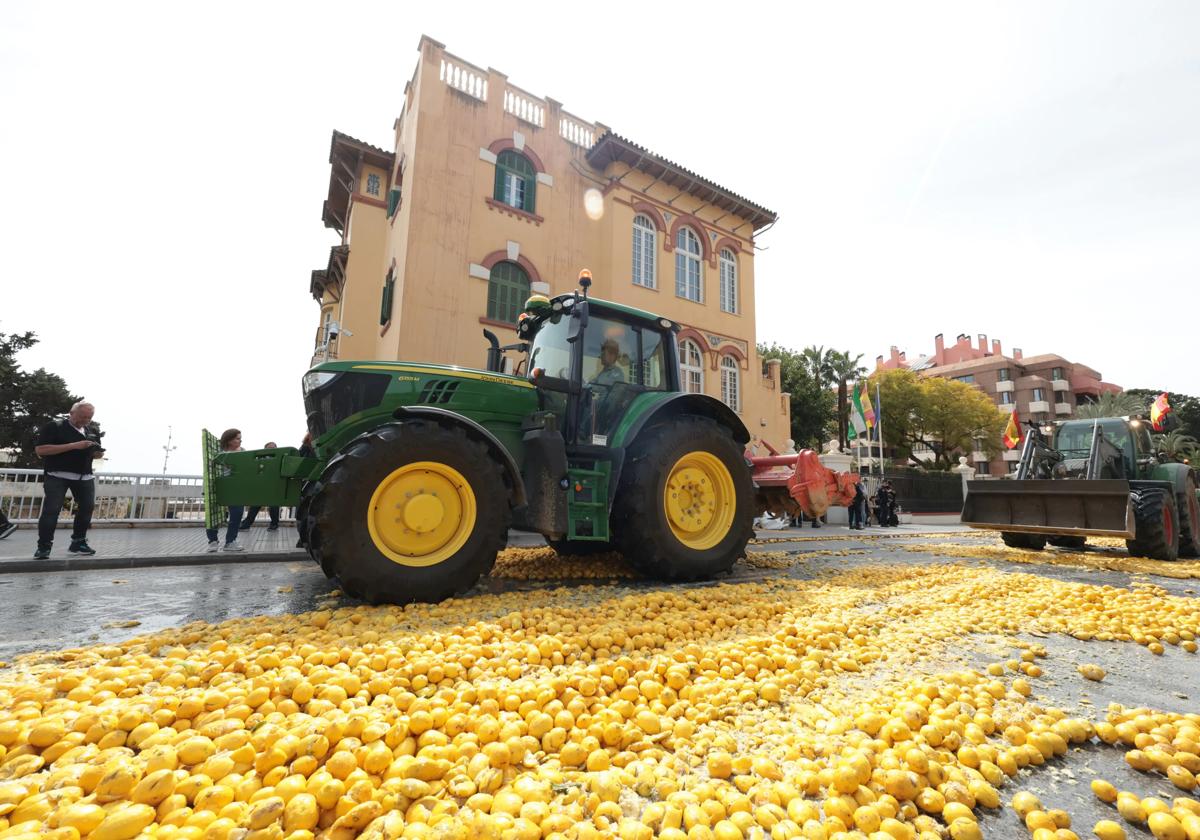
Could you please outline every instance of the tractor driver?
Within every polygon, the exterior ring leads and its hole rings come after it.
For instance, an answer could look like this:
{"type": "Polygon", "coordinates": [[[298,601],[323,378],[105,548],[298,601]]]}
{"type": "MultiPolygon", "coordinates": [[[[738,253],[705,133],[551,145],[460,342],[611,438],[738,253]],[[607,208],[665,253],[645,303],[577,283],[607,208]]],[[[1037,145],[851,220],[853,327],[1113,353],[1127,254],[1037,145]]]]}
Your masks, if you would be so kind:
{"type": "Polygon", "coordinates": [[[616,364],[620,354],[620,348],[618,342],[613,338],[607,338],[601,346],[600,359],[602,368],[589,382],[589,384],[606,388],[618,383],[622,383],[626,381],[624,373],[616,364]]]}

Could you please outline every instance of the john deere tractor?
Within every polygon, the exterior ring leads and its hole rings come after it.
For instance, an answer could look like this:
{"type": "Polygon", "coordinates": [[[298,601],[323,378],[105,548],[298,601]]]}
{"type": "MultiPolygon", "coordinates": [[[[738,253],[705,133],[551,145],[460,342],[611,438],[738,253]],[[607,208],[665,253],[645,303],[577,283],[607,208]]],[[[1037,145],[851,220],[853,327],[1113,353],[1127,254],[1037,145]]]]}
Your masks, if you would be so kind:
{"type": "Polygon", "coordinates": [[[337,361],[316,365],[303,378],[304,401],[317,455],[303,458],[294,448],[220,454],[211,468],[213,503],[295,506],[301,539],[314,560],[352,596],[372,602],[437,601],[466,590],[490,570],[510,528],[541,533],[558,551],[575,555],[617,549],[646,574],[669,580],[704,579],[731,568],[752,534],[754,488],[743,454],[750,434],[734,412],[713,397],[681,392],[675,335],[680,327],[664,317],[587,296],[591,276],[582,272],[579,291],[553,297],[531,296],[518,320],[518,343],[502,348],[489,332],[486,370],[399,361],[337,361]]]}
{"type": "Polygon", "coordinates": [[[1167,560],[1200,555],[1200,508],[1195,471],[1188,464],[1174,463],[1156,453],[1146,420],[1128,417],[1065,421],[1055,424],[1052,439],[1031,423],[1023,445],[1015,480],[969,481],[961,522],[973,527],[999,530],[1007,546],[1038,550],[1050,545],[1081,548],[1089,536],[1123,537],[1131,555],[1167,560]]]}

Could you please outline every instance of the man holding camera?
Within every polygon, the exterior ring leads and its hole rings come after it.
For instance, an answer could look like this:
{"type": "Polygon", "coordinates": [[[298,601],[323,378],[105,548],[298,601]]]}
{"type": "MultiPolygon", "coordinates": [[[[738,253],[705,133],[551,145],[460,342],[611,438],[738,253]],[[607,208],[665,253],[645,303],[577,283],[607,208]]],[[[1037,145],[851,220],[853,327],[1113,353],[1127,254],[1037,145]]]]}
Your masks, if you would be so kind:
{"type": "Polygon", "coordinates": [[[103,455],[99,432],[90,426],[94,412],[94,405],[80,401],[72,407],[68,416],[48,423],[40,430],[35,453],[45,461],[44,498],[38,525],[38,547],[34,555],[37,560],[49,558],[59,514],[69,490],[74,501],[76,509],[69,553],[91,556],[97,553],[88,544],[86,539],[95,501],[95,479],[91,463],[103,455]]]}

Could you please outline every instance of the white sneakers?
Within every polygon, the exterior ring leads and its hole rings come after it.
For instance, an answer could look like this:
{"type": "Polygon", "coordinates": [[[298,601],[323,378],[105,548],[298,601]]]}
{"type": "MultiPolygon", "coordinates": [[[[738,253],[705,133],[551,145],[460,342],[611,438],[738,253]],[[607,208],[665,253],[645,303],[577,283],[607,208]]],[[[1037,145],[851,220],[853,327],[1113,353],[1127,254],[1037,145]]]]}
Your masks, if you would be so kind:
{"type": "Polygon", "coordinates": [[[224,551],[230,551],[239,552],[244,550],[244,547],[235,540],[235,541],[225,544],[224,551]]]}
{"type": "Polygon", "coordinates": [[[218,551],[219,547],[219,543],[216,539],[208,542],[207,552],[212,553],[218,551]]]}

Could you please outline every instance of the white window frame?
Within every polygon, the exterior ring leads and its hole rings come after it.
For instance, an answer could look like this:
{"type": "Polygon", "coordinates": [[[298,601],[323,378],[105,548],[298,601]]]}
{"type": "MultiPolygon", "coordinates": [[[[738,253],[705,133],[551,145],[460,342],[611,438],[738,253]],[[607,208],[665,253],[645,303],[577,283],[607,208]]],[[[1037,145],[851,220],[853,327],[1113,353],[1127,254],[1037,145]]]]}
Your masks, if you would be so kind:
{"type": "Polygon", "coordinates": [[[736,258],[732,250],[723,247],[719,256],[720,286],[720,305],[722,311],[734,314],[738,314],[738,279],[737,274],[738,268],[736,258]]]}
{"type": "Polygon", "coordinates": [[[680,383],[682,392],[704,394],[704,388],[703,354],[696,342],[690,339],[684,338],[678,345],[679,351],[680,383]]]}
{"type": "Polygon", "coordinates": [[[676,257],[676,296],[700,303],[704,303],[703,296],[704,282],[702,260],[702,251],[698,234],[689,227],[682,226],[676,235],[675,253],[676,257]],[[694,291],[695,296],[689,293],[694,291]]]}
{"type": "Polygon", "coordinates": [[[330,326],[332,322],[332,308],[328,308],[323,314],[322,323],[320,331],[320,337],[318,345],[320,347],[327,345],[329,341],[330,333],[330,326]]]}
{"type": "Polygon", "coordinates": [[[525,177],[511,171],[505,170],[504,175],[504,203],[521,210],[524,206],[526,189],[525,177]]]}
{"type": "Polygon", "coordinates": [[[656,271],[657,231],[652,221],[645,214],[637,214],[633,220],[632,239],[632,284],[656,290],[656,271]]]}
{"type": "Polygon", "coordinates": [[[721,384],[721,400],[735,412],[739,414],[741,410],[740,395],[740,370],[738,361],[734,356],[727,354],[722,356],[720,362],[721,384]]]}

